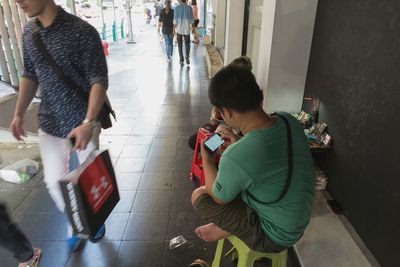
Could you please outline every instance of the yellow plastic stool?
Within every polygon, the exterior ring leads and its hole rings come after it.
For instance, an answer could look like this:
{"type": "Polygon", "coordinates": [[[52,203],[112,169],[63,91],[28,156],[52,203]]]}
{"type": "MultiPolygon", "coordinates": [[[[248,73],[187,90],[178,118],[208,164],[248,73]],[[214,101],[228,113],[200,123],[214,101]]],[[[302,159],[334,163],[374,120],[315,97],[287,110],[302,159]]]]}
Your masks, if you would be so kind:
{"type": "MultiPolygon", "coordinates": [[[[233,246],[231,250],[226,253],[225,257],[231,255],[232,260],[238,259],[237,267],[249,267],[253,266],[254,262],[262,258],[267,258],[272,260],[272,267],[287,267],[287,250],[285,250],[280,253],[265,253],[252,250],[241,240],[237,237],[232,235],[226,238],[233,246]]],[[[220,267],[221,258],[225,239],[218,240],[218,242],[214,259],[211,267],[220,267]]]]}

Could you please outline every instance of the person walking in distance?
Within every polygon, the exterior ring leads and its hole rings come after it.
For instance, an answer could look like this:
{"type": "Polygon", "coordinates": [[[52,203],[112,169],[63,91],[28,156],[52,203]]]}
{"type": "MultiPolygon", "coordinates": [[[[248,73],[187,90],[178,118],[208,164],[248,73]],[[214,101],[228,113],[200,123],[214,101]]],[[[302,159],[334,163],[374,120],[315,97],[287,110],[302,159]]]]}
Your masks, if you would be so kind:
{"type": "Polygon", "coordinates": [[[196,30],[199,24],[198,8],[197,4],[197,0],[192,0],[191,2],[193,13],[194,21],[192,29],[192,32],[194,39],[193,43],[198,44],[199,42],[199,38],[198,34],[196,30]]]}
{"type": "Polygon", "coordinates": [[[173,49],[173,45],[174,27],[173,25],[174,11],[171,6],[171,0],[166,0],[165,3],[165,8],[162,9],[160,13],[159,20],[158,28],[158,32],[160,32],[160,28],[162,28],[162,32],[164,39],[166,51],[167,58],[168,62],[172,62],[173,49]]]}
{"type": "MultiPolygon", "coordinates": [[[[16,0],[20,7],[32,19],[24,26],[23,41],[23,49],[24,67],[19,86],[19,95],[11,127],[12,133],[17,140],[22,140],[26,134],[23,127],[24,121],[24,115],[39,86],[42,97],[38,114],[39,138],[40,151],[44,169],[44,179],[50,195],[60,211],[64,212],[65,205],[58,181],[68,173],[70,156],[71,152],[76,153],[79,161],[83,162],[92,151],[98,149],[99,143],[100,126],[97,119],[106,99],[106,92],[108,85],[108,73],[106,61],[99,35],[96,29],[81,19],[68,13],[51,0],[16,0]],[[74,88],[70,87],[52,65],[58,65],[64,74],[80,88],[74,88]],[[74,144],[71,150],[71,137],[75,140],[74,144]],[[45,55],[46,49],[53,62],[45,55]],[[87,100],[81,95],[89,95],[87,100]],[[40,40],[42,45],[40,50],[40,40]]],[[[75,252],[82,240],[72,234],[72,227],[68,224],[68,243],[70,250],[75,252]]],[[[96,242],[104,236],[105,230],[104,224],[92,241],[96,242]]]]}
{"type": "Polygon", "coordinates": [[[158,22],[161,11],[163,7],[163,6],[160,1],[161,0],[157,0],[157,1],[154,5],[155,15],[155,19],[154,24],[155,26],[157,22],[158,22]]]}
{"type": "Polygon", "coordinates": [[[191,26],[194,22],[193,13],[192,8],[187,4],[187,0],[181,0],[181,2],[174,10],[174,20],[173,20],[175,32],[177,33],[178,48],[180,60],[179,62],[182,66],[184,62],[183,49],[183,38],[185,41],[185,52],[186,64],[189,65],[190,63],[190,40],[191,26]]]}

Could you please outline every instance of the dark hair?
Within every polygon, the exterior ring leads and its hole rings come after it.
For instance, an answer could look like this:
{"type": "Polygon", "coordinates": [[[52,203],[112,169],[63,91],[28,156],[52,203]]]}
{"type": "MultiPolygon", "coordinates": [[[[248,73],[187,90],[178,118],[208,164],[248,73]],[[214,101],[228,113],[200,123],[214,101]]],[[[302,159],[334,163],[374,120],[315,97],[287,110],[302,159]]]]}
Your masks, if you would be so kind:
{"type": "Polygon", "coordinates": [[[197,1],[196,0],[192,0],[191,3],[191,5],[195,6],[196,4],[197,6],[197,1]]]}
{"type": "Polygon", "coordinates": [[[208,92],[210,101],[212,105],[219,109],[225,108],[229,108],[239,112],[245,112],[255,110],[260,107],[263,100],[263,94],[259,87],[253,74],[249,69],[239,65],[232,65],[232,64],[223,68],[211,79],[208,92]]]}
{"type": "Polygon", "coordinates": [[[233,60],[230,64],[231,65],[240,65],[244,67],[249,68],[251,71],[252,69],[252,62],[250,58],[246,56],[242,56],[240,57],[239,57],[233,60]]]}

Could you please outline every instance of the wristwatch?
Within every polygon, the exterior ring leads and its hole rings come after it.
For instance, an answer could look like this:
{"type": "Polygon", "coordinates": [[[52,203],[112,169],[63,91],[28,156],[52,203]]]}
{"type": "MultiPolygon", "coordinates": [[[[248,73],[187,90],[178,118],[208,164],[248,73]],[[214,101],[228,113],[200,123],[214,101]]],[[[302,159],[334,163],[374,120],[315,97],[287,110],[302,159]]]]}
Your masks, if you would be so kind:
{"type": "Polygon", "coordinates": [[[87,124],[92,128],[93,128],[97,125],[97,121],[96,120],[86,119],[88,118],[84,119],[82,122],[82,126],[83,124],[87,124]]]}

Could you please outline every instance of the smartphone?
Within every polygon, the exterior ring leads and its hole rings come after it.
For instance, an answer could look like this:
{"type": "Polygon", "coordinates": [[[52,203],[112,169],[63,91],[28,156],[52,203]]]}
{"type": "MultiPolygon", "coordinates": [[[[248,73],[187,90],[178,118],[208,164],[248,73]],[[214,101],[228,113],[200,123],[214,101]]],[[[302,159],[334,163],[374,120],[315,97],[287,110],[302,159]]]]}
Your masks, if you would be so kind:
{"type": "Polygon", "coordinates": [[[204,143],[204,144],[206,148],[210,153],[214,153],[225,141],[222,138],[218,133],[215,133],[215,134],[208,138],[204,143]]]}
{"type": "Polygon", "coordinates": [[[70,140],[72,147],[74,147],[76,142],[76,141],[75,137],[71,137],[70,140]]]}

